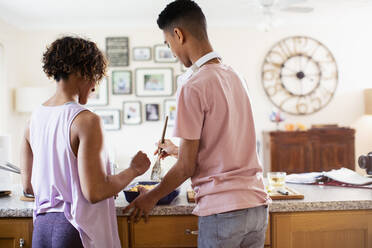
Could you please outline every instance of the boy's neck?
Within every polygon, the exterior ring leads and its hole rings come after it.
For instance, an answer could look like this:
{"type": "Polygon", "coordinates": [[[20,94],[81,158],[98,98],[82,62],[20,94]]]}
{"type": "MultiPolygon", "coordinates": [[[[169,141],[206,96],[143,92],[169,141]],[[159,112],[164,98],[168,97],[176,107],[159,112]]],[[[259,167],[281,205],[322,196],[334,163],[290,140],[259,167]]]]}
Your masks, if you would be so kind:
{"type": "Polygon", "coordinates": [[[213,49],[211,45],[208,40],[204,41],[195,41],[192,45],[190,49],[190,60],[192,63],[193,64],[199,59],[205,55],[213,51],[213,49]]]}

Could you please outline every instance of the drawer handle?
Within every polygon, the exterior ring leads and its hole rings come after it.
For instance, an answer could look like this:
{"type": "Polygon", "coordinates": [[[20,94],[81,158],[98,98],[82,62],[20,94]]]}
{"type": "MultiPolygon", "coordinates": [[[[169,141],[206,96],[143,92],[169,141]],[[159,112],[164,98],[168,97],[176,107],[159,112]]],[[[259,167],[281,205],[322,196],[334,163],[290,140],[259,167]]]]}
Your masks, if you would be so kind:
{"type": "Polygon", "coordinates": [[[25,243],[24,239],[22,237],[19,241],[19,246],[20,248],[24,247],[25,243]]]}
{"type": "Polygon", "coordinates": [[[198,235],[198,230],[194,231],[190,230],[191,229],[186,229],[185,232],[186,235],[198,235]]]}

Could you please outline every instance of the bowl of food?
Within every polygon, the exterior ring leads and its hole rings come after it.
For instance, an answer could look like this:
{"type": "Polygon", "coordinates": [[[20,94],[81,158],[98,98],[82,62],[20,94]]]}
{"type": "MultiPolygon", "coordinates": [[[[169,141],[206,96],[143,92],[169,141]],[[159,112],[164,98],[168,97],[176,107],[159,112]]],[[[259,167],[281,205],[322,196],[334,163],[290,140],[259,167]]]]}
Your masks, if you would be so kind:
{"type": "MultiPolygon", "coordinates": [[[[156,187],[156,185],[160,182],[150,181],[139,181],[128,186],[123,190],[125,197],[128,202],[132,202],[139,194],[139,187],[142,187],[148,190],[150,190],[156,187]]],[[[166,196],[162,198],[158,201],[157,205],[165,205],[169,204],[178,196],[180,191],[179,189],[176,189],[166,196]]]]}

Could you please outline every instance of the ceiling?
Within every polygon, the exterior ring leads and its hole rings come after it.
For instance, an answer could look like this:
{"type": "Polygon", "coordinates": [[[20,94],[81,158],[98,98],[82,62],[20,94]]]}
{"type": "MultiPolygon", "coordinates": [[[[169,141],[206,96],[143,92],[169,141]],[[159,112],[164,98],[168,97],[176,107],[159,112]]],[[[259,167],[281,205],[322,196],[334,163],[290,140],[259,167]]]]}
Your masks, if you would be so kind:
{"type": "MultiPolygon", "coordinates": [[[[67,28],[92,28],[103,27],[101,28],[130,26],[134,27],[147,26],[155,26],[158,13],[171,1],[167,0],[56,0],[0,0],[0,18],[6,22],[23,29],[44,29],[67,28]]],[[[307,0],[306,2],[298,5],[315,8],[313,12],[300,14],[280,11],[275,13],[275,17],[289,23],[316,22],[337,22],[348,18],[351,20],[365,16],[369,16],[372,11],[372,0],[307,0]]],[[[259,7],[257,0],[196,0],[206,14],[209,26],[249,25],[256,25],[263,20],[262,10],[259,7]]]]}

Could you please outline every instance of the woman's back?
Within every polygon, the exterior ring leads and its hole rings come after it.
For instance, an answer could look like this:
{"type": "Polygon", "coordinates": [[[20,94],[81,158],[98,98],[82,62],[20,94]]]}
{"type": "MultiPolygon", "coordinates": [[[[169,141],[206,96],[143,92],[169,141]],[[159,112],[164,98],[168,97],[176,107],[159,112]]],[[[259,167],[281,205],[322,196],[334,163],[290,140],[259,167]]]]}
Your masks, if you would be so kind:
{"type": "Polygon", "coordinates": [[[56,92],[44,105],[39,107],[32,115],[30,123],[25,129],[21,151],[21,174],[24,193],[35,194],[34,223],[32,247],[39,247],[102,247],[113,248],[120,247],[116,217],[116,211],[113,197],[123,190],[133,179],[146,172],[150,166],[150,161],[145,153],[140,151],[135,155],[127,168],[115,175],[111,175],[107,157],[104,150],[104,136],[100,117],[81,106],[86,104],[89,97],[106,74],[107,62],[103,54],[94,42],[78,37],[66,36],[56,40],[48,47],[43,55],[43,70],[48,77],[54,79],[56,83],[56,92]]]}
{"type": "MultiPolygon", "coordinates": [[[[120,242],[118,237],[115,208],[113,198],[109,198],[94,204],[89,203],[84,197],[81,188],[78,171],[78,164],[77,159],[71,148],[70,140],[71,132],[71,126],[76,116],[87,109],[78,104],[73,102],[58,106],[41,106],[33,113],[30,123],[30,144],[33,155],[33,164],[31,181],[35,197],[35,203],[34,216],[44,213],[55,212],[63,212],[66,218],[79,232],[82,242],[85,247],[120,247],[120,242]]],[[[107,163],[106,166],[107,174],[110,174],[110,169],[107,163]]]]}

